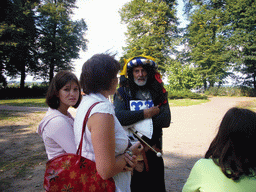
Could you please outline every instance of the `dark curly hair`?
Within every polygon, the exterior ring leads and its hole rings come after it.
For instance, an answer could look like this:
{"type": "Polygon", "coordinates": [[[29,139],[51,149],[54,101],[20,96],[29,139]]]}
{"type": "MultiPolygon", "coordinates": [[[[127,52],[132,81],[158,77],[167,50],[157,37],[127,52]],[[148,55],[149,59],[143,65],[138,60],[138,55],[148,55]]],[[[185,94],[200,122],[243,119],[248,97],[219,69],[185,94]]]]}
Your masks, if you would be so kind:
{"type": "Polygon", "coordinates": [[[256,157],[251,148],[255,145],[256,133],[256,113],[252,111],[235,107],[228,110],[224,116],[220,125],[219,130],[216,136],[212,142],[208,150],[205,155],[205,158],[212,158],[216,165],[218,165],[226,176],[234,180],[239,180],[243,176],[255,176],[256,166],[256,157]]]}
{"type": "Polygon", "coordinates": [[[73,81],[78,85],[79,89],[79,97],[77,103],[72,107],[77,108],[81,101],[81,88],[78,80],[76,76],[76,75],[69,71],[60,71],[54,76],[49,86],[46,96],[46,101],[47,105],[53,109],[58,109],[58,108],[60,104],[60,100],[58,96],[59,94],[59,90],[63,87],[69,82],[73,81]]]}

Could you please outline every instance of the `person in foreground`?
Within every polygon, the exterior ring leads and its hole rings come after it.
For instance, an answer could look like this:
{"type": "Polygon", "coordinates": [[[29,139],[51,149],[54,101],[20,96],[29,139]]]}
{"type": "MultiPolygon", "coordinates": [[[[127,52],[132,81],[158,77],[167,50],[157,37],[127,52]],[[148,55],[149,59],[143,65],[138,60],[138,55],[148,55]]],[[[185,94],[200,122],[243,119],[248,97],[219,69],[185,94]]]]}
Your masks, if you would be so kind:
{"type": "Polygon", "coordinates": [[[253,151],[253,146],[255,146],[256,130],[256,113],[246,109],[234,108],[230,108],[224,116],[221,123],[217,134],[205,155],[205,159],[199,159],[192,169],[188,179],[183,188],[182,192],[194,192],[198,191],[211,192],[256,192],[256,157],[253,151]]]}
{"type": "MultiPolygon", "coordinates": [[[[114,97],[114,101],[116,116],[122,125],[128,127],[127,129],[129,136],[135,140],[133,133],[129,133],[130,128],[134,129],[143,135],[142,138],[158,152],[162,152],[162,128],[170,126],[171,115],[167,97],[167,93],[163,86],[163,84],[160,75],[157,71],[157,65],[154,58],[143,55],[125,60],[125,64],[121,73],[120,87],[117,91],[114,97]]],[[[156,155],[156,153],[144,146],[145,152],[143,158],[144,162],[140,161],[134,171],[132,176],[131,187],[132,192],[139,191],[165,191],[164,166],[163,158],[156,155]]]]}
{"type": "Polygon", "coordinates": [[[120,63],[113,58],[115,57],[108,54],[96,54],[84,63],[80,79],[82,89],[85,94],[77,111],[74,125],[74,129],[76,145],[78,146],[80,141],[83,122],[85,115],[88,110],[94,103],[99,102],[92,110],[89,116],[86,128],[82,149],[82,156],[95,162],[97,171],[103,179],[107,179],[113,177],[117,192],[130,192],[131,169],[136,166],[136,155],[138,155],[142,149],[139,142],[129,147],[129,140],[123,128],[117,119],[115,115],[113,104],[108,100],[109,96],[114,95],[118,82],[117,74],[120,68],[120,63]]]}
{"type": "Polygon", "coordinates": [[[47,155],[49,160],[61,154],[66,153],[76,153],[76,148],[73,129],[74,119],[68,111],[69,107],[72,106],[75,108],[77,108],[81,100],[81,91],[79,82],[76,76],[72,73],[68,71],[59,71],[56,75],[52,80],[49,86],[46,97],[46,102],[49,107],[47,112],[45,116],[40,123],[37,130],[38,133],[43,139],[47,155]]]}

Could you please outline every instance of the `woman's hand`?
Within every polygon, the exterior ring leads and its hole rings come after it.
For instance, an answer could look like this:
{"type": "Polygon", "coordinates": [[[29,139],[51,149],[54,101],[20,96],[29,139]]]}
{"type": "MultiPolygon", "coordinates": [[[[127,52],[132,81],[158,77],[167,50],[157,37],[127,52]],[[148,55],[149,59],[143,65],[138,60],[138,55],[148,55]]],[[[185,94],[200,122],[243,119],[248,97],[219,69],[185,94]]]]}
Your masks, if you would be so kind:
{"type": "Polygon", "coordinates": [[[137,156],[141,154],[141,152],[143,149],[143,147],[139,141],[137,142],[130,147],[129,149],[132,153],[132,154],[137,156]]]}
{"type": "Polygon", "coordinates": [[[131,146],[128,150],[129,150],[129,153],[126,152],[124,156],[125,158],[126,163],[127,161],[127,165],[124,169],[124,171],[131,171],[136,167],[137,163],[137,156],[141,154],[141,152],[143,149],[143,147],[140,142],[136,142],[135,144],[131,146]]]}
{"type": "Polygon", "coordinates": [[[125,172],[126,171],[132,171],[135,167],[137,164],[137,157],[136,155],[132,155],[132,157],[130,154],[126,153],[124,154],[124,158],[127,163],[128,164],[124,167],[123,171],[125,172]]]}
{"type": "Polygon", "coordinates": [[[146,109],[144,109],[144,119],[151,118],[154,116],[159,114],[160,110],[159,106],[153,106],[153,107],[146,109]]]}

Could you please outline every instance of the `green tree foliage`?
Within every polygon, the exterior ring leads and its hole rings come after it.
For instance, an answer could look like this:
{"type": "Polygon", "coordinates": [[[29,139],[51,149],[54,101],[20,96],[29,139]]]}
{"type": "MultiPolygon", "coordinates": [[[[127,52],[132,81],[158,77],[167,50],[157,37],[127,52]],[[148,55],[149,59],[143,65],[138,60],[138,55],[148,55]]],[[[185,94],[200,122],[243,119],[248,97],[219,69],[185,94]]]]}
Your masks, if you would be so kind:
{"type": "Polygon", "coordinates": [[[200,74],[197,73],[195,68],[191,66],[188,64],[185,65],[180,62],[176,60],[172,64],[167,66],[166,74],[168,77],[168,90],[179,90],[177,91],[183,90],[187,90],[194,89],[198,87],[201,87],[203,84],[200,74]]]}
{"type": "Polygon", "coordinates": [[[149,55],[155,58],[161,69],[162,70],[167,62],[167,58],[168,58],[172,48],[175,36],[177,36],[177,19],[175,16],[175,11],[174,7],[175,3],[175,0],[153,0],[149,1],[145,0],[133,0],[128,3],[124,5],[120,12],[122,22],[126,24],[128,29],[126,34],[127,40],[127,45],[124,49],[125,52],[123,58],[128,58],[144,54],[145,55],[149,55]]]}
{"type": "Polygon", "coordinates": [[[215,0],[217,1],[189,1],[193,6],[193,13],[189,17],[190,23],[187,29],[186,37],[188,41],[188,45],[191,51],[190,52],[191,62],[195,65],[197,73],[200,74],[202,79],[204,83],[204,87],[206,90],[208,83],[212,87],[216,82],[220,82],[226,77],[228,68],[228,64],[225,52],[226,50],[221,29],[223,24],[223,11],[222,9],[224,5],[223,2],[215,0]]]}
{"type": "Polygon", "coordinates": [[[21,76],[20,83],[20,87],[24,89],[24,84],[26,73],[31,71],[35,69],[37,62],[35,58],[35,54],[36,50],[35,45],[35,40],[37,36],[34,19],[34,13],[32,10],[36,6],[37,0],[28,1],[24,0],[2,0],[1,3],[1,9],[2,15],[0,19],[0,58],[1,62],[0,67],[2,79],[3,79],[3,72],[5,72],[8,76],[15,77],[19,74],[21,76]]]}
{"type": "Polygon", "coordinates": [[[38,76],[45,79],[49,78],[51,80],[55,72],[56,72],[62,69],[73,69],[72,59],[78,58],[80,49],[86,50],[86,40],[83,36],[85,31],[87,30],[87,26],[83,20],[77,21],[72,21],[71,18],[72,12],[75,7],[75,0],[20,0],[2,0],[0,9],[2,12],[0,19],[0,83],[6,84],[4,74],[14,78],[20,75],[20,87],[24,88],[25,79],[27,74],[38,76]]]}
{"type": "Polygon", "coordinates": [[[87,29],[87,27],[83,19],[79,21],[72,21],[70,17],[72,13],[72,10],[75,6],[75,0],[46,0],[42,3],[41,3],[38,9],[38,13],[39,13],[37,25],[39,33],[39,37],[38,42],[40,48],[39,53],[41,62],[41,66],[40,76],[45,78],[49,78],[50,82],[53,77],[55,72],[65,69],[73,69],[72,59],[79,58],[79,51],[81,47],[84,51],[86,48],[86,40],[83,35],[87,29]]]}
{"type": "Polygon", "coordinates": [[[253,87],[256,91],[256,4],[255,0],[226,0],[226,10],[227,20],[226,25],[224,29],[224,32],[228,38],[227,44],[229,49],[229,54],[231,61],[234,65],[235,69],[240,72],[244,75],[242,80],[244,84],[253,87]]]}
{"type": "Polygon", "coordinates": [[[190,24],[187,29],[187,38],[189,46],[191,50],[190,54],[191,60],[196,65],[198,72],[202,74],[205,88],[209,83],[211,87],[217,82],[221,83],[224,78],[233,73],[226,73],[230,70],[236,70],[243,73],[242,80],[245,85],[254,87],[256,90],[256,53],[255,55],[256,46],[255,42],[256,38],[256,4],[254,0],[184,0],[186,3],[186,12],[191,23],[190,24]]]}

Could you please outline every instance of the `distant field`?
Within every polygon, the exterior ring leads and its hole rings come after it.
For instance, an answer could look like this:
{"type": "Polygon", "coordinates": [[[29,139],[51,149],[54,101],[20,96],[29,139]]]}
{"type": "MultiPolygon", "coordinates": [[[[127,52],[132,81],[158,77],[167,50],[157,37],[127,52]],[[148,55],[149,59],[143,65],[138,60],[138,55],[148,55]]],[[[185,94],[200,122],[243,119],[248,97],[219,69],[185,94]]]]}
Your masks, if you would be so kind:
{"type": "MultiPolygon", "coordinates": [[[[38,99],[16,99],[4,100],[0,100],[0,105],[7,105],[16,106],[33,107],[47,107],[46,103],[45,102],[45,98],[42,98],[38,99]]],[[[184,99],[178,99],[176,100],[169,100],[169,105],[174,107],[175,106],[186,106],[195,105],[208,102],[210,100],[202,100],[184,99]]]]}
{"type": "MultiPolygon", "coordinates": [[[[46,103],[45,102],[45,98],[42,98],[38,99],[16,99],[4,100],[0,100],[0,105],[7,105],[15,106],[34,107],[47,107],[46,103]]],[[[174,100],[169,100],[169,103],[170,107],[184,106],[188,106],[201,104],[204,103],[209,102],[209,100],[204,100],[186,99],[178,99],[174,100]]],[[[239,107],[247,108],[250,109],[255,110],[256,106],[256,100],[254,101],[241,102],[238,106],[239,107]]]]}

